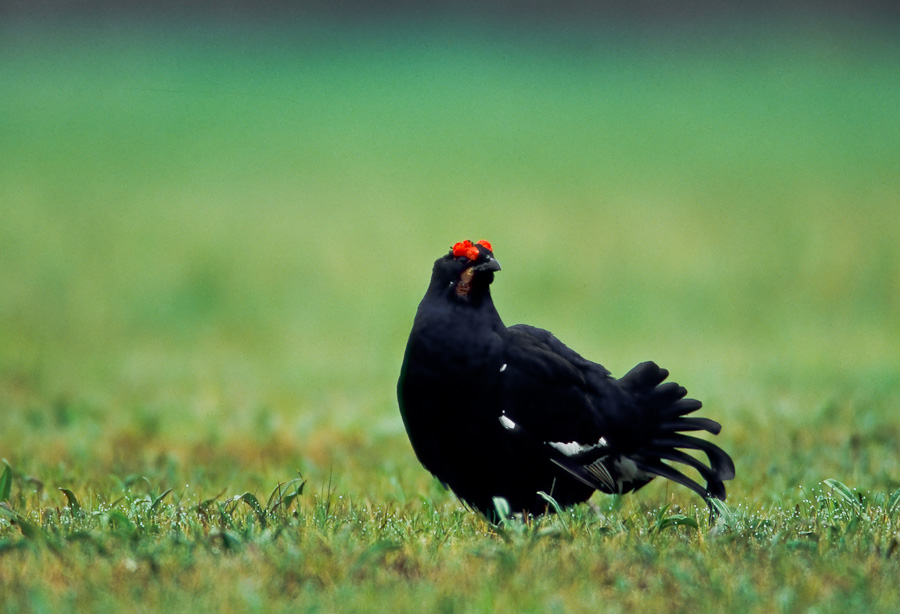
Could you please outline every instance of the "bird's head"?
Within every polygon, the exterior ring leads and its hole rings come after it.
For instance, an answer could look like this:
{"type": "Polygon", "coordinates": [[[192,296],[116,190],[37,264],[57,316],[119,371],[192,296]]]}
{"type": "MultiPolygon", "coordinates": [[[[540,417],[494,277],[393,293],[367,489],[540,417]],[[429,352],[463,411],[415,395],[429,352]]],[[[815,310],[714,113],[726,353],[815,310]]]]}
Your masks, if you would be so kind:
{"type": "Polygon", "coordinates": [[[494,273],[500,270],[500,264],[494,257],[491,244],[484,239],[474,243],[469,240],[465,240],[454,245],[448,254],[437,260],[434,266],[431,285],[431,290],[443,293],[449,293],[450,297],[460,302],[469,303],[479,302],[490,293],[488,289],[494,277],[494,273]]]}

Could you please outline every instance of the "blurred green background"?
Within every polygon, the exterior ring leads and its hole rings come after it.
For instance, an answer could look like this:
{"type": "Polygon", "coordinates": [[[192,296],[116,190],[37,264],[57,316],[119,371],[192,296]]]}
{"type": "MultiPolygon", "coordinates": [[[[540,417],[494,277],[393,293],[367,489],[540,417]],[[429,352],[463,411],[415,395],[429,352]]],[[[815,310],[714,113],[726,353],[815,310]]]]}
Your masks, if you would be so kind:
{"type": "Polygon", "coordinates": [[[494,286],[495,300],[506,323],[526,322],[551,329],[566,343],[620,375],[638,361],[652,359],[669,368],[726,425],[721,439],[738,463],[737,498],[848,473],[862,486],[898,486],[895,410],[900,384],[900,46],[893,28],[803,20],[703,28],[470,25],[448,22],[270,24],[85,22],[49,26],[35,22],[4,28],[0,64],[0,453],[21,471],[52,477],[158,470],[162,482],[239,475],[246,489],[300,469],[366,496],[422,491],[429,484],[406,442],[393,393],[405,341],[434,260],[461,238],[490,239],[503,266],[494,286]],[[849,450],[854,437],[873,438],[884,453],[877,470],[839,452],[815,459],[820,445],[849,450]],[[783,466],[797,440],[806,444],[804,462],[783,466]]]}

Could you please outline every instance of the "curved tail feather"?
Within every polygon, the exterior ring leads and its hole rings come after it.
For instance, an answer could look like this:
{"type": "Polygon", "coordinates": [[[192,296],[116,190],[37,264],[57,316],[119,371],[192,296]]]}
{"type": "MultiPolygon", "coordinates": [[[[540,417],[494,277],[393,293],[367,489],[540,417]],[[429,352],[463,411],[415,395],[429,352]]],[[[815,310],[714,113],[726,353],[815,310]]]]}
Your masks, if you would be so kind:
{"type": "MultiPolygon", "coordinates": [[[[701,417],[686,417],[702,408],[702,403],[696,399],[686,398],[687,390],[675,382],[664,382],[670,373],[652,362],[644,362],[635,367],[619,380],[619,385],[633,400],[639,419],[635,421],[635,414],[620,416],[618,426],[625,434],[624,439],[629,443],[619,446],[618,453],[603,459],[618,492],[638,489],[657,475],[683,485],[706,498],[726,499],[725,482],[735,477],[735,468],[731,457],[716,444],[684,433],[702,431],[717,435],[721,430],[721,425],[713,420],[701,417]],[[668,462],[694,469],[706,483],[705,488],[678,469],[668,462]],[[706,454],[707,464],[682,450],[696,450],[706,454]]],[[[610,484],[606,481],[603,485],[608,489],[610,484]]],[[[611,433],[611,444],[615,436],[611,433]]]]}
{"type": "Polygon", "coordinates": [[[725,451],[713,443],[684,433],[694,431],[705,431],[717,436],[721,430],[721,424],[708,418],[686,416],[700,409],[703,404],[698,400],[685,398],[688,390],[674,382],[664,382],[669,372],[652,362],[645,362],[636,366],[620,380],[620,384],[634,396],[638,404],[644,408],[646,422],[644,426],[652,433],[638,449],[628,455],[640,469],[649,474],[664,477],[689,488],[704,497],[724,500],[726,496],[725,481],[735,478],[735,467],[732,459],[725,451]],[[697,471],[706,483],[705,488],[663,460],[685,465],[697,471]],[[706,455],[709,465],[683,451],[684,449],[701,451],[706,455]]]}

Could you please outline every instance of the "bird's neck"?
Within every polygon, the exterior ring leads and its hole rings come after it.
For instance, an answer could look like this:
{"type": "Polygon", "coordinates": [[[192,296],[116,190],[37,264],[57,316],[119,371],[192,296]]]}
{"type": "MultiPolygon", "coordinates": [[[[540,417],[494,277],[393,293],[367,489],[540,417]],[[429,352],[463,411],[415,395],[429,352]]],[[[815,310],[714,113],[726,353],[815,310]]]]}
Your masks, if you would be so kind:
{"type": "Polygon", "coordinates": [[[429,325],[437,325],[441,330],[454,329],[463,336],[482,334],[489,331],[496,332],[506,328],[494,304],[489,291],[481,293],[464,298],[453,296],[449,297],[445,294],[440,296],[427,295],[420,305],[417,319],[429,325]]]}

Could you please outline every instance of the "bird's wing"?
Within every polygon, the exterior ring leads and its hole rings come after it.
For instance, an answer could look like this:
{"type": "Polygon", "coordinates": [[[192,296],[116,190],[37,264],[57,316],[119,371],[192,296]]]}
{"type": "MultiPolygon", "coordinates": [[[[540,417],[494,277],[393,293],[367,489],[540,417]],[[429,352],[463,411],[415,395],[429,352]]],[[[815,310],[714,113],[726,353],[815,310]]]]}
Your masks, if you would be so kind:
{"type": "Polygon", "coordinates": [[[505,357],[500,376],[503,404],[501,409],[506,417],[522,427],[532,436],[544,442],[594,444],[602,435],[602,420],[594,405],[598,396],[598,386],[602,386],[609,373],[602,367],[588,361],[566,346],[547,331],[526,325],[516,325],[507,329],[505,344],[505,357]]]}
{"type": "Polygon", "coordinates": [[[500,418],[502,425],[517,435],[543,444],[547,458],[587,485],[608,492],[622,492],[638,488],[657,475],[684,485],[705,497],[726,498],[723,481],[734,478],[734,466],[729,456],[716,445],[683,433],[697,430],[718,433],[720,425],[710,419],[685,417],[701,407],[700,401],[684,398],[687,390],[673,383],[662,383],[669,373],[652,363],[643,363],[619,380],[613,380],[604,368],[583,358],[563,344],[547,331],[521,325],[508,328],[502,383],[503,413],[500,418]],[[663,460],[685,465],[696,470],[707,483],[705,488],[663,460]],[[708,455],[709,467],[679,449],[700,450],[708,455]]]}
{"type": "Polygon", "coordinates": [[[607,492],[619,492],[618,475],[608,469],[605,460],[613,452],[605,436],[603,413],[594,405],[605,398],[606,404],[620,402],[612,398],[619,390],[610,380],[608,371],[598,364],[590,362],[566,346],[548,331],[525,325],[516,325],[508,329],[505,341],[505,362],[502,368],[501,379],[503,406],[500,421],[511,435],[541,449],[546,458],[589,487],[607,492]]]}
{"type": "Polygon", "coordinates": [[[507,330],[512,341],[518,341],[524,343],[541,344],[560,357],[564,359],[583,372],[587,371],[600,376],[608,376],[609,372],[603,366],[586,359],[563,343],[555,336],[547,330],[524,324],[511,325],[507,330]]]}

